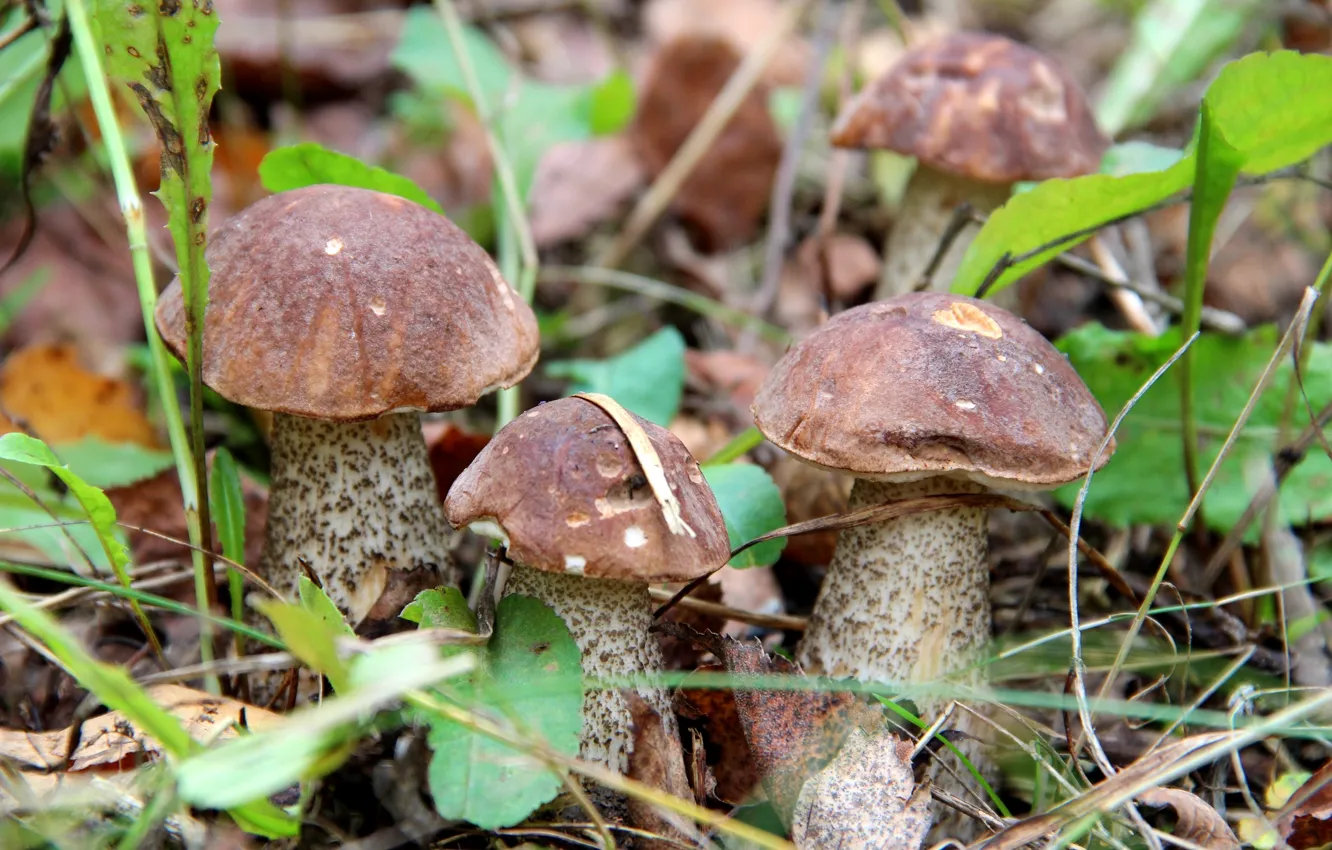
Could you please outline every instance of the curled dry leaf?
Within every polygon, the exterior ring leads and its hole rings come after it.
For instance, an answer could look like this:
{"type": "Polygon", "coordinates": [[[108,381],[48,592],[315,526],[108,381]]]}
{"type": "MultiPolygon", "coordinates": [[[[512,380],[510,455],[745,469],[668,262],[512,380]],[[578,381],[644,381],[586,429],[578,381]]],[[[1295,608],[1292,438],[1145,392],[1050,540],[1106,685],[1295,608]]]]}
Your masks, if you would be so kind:
{"type": "Polygon", "coordinates": [[[884,730],[873,735],[858,729],[852,731],[834,760],[806,782],[797,802],[792,820],[792,838],[798,849],[836,847],[842,850],[915,850],[922,846],[932,822],[929,788],[916,785],[911,762],[912,744],[884,730]]]}
{"type": "Polygon", "coordinates": [[[1332,760],[1317,771],[1293,794],[1275,823],[1278,832],[1284,841],[1294,850],[1310,850],[1332,844],[1332,760]]]}
{"type": "Polygon", "coordinates": [[[861,721],[878,721],[878,710],[869,707],[852,693],[829,690],[773,690],[743,686],[744,680],[771,675],[804,676],[797,666],[783,658],[768,654],[759,643],[744,643],[712,634],[699,633],[676,624],[664,623],[658,626],[663,632],[696,642],[721,659],[726,671],[738,681],[733,692],[737,715],[750,750],[753,764],[776,811],[788,824],[804,783],[832,759],[851,730],[861,721]]]}
{"type": "Polygon", "coordinates": [[[1138,801],[1150,806],[1168,806],[1175,811],[1177,822],[1173,834],[1177,837],[1214,850],[1239,850],[1241,844],[1223,817],[1212,807],[1197,796],[1185,790],[1173,788],[1155,788],[1138,795],[1138,801]]]}
{"type": "Polygon", "coordinates": [[[644,183],[645,176],[630,142],[624,135],[561,143],[550,148],[542,157],[537,168],[530,196],[531,209],[530,222],[533,237],[538,248],[549,248],[562,242],[580,239],[604,222],[611,219],[644,183]]]}
{"type": "MultiPolygon", "coordinates": [[[[710,792],[716,799],[734,806],[747,801],[760,781],[732,691],[720,688],[693,688],[683,687],[676,691],[675,700],[676,709],[683,717],[703,721],[706,740],[714,757],[705,761],[704,769],[710,764],[714,785],[710,792]]],[[[706,673],[722,673],[725,668],[719,664],[698,665],[697,670],[706,673]]],[[[704,771],[696,769],[696,776],[704,771]]]]}
{"type": "MultiPolygon", "coordinates": [[[[0,402],[6,412],[22,422],[37,437],[54,444],[95,436],[111,443],[131,443],[152,448],[161,446],[155,431],[142,411],[134,390],[127,382],[96,374],[84,367],[75,348],[67,344],[37,344],[12,352],[0,367],[0,402]]],[[[0,431],[17,431],[16,424],[0,413],[0,431]]]]}
{"type": "MultiPolygon", "coordinates": [[[[767,202],[781,155],[782,140],[767,105],[767,88],[760,84],[750,91],[707,152],[699,160],[674,197],[674,208],[682,220],[693,228],[706,251],[721,251],[747,242],[754,235],[767,202]]],[[[685,35],[666,43],[654,57],[642,88],[638,111],[629,133],[647,172],[655,178],[669,163],[741,62],[741,55],[729,40],[710,35],[685,35]]]]}

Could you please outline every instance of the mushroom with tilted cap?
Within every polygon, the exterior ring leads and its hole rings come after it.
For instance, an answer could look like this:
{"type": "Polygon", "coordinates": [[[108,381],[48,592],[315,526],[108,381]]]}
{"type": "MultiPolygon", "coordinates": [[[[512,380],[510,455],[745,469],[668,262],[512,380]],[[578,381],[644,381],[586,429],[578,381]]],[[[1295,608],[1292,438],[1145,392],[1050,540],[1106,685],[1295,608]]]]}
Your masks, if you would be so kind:
{"type": "MultiPolygon", "coordinates": [[[[232,402],[274,413],[271,438],[272,474],[265,549],[258,573],[284,594],[295,594],[303,558],[354,625],[367,616],[386,589],[418,583],[458,582],[448,551],[445,526],[421,430],[420,412],[466,408],[492,389],[514,385],[532,369],[539,349],[534,313],[502,277],[486,252],[447,218],[402,197],[346,186],[316,185],[272,195],[249,206],[222,225],[206,252],[211,271],[203,341],[203,382],[232,402]]],[[[162,294],[155,324],[168,347],[183,360],[186,346],[185,307],[178,277],[162,294]]]]}
{"type": "MultiPolygon", "coordinates": [[[[944,494],[1049,490],[1086,475],[1108,430],[1103,410],[1063,354],[1025,322],[990,303],[944,293],[911,293],[841,312],[788,351],[770,372],[752,407],[756,426],[770,441],[804,462],[854,476],[849,506],[852,510],[901,499],[944,494]]],[[[795,658],[810,673],[869,681],[923,682],[966,669],[977,659],[991,633],[986,509],[955,506],[843,530],[795,658]]],[[[924,697],[917,702],[928,714],[940,703],[924,697]]],[[[983,668],[964,674],[970,684],[983,680],[983,668]]],[[[965,731],[971,719],[963,714],[959,726],[965,731]]],[[[1109,458],[1112,441],[1097,466],[1109,458]]]]}
{"type": "MultiPolygon", "coordinates": [[[[883,300],[917,288],[958,207],[965,202],[984,215],[1005,203],[1014,183],[1094,173],[1110,141],[1099,130],[1085,94],[1067,74],[1038,51],[1001,36],[963,31],[917,46],[846,105],[831,130],[832,143],[838,147],[891,150],[918,160],[885,248],[885,268],[874,297],[883,300]]],[[[934,275],[932,289],[948,290],[975,229],[961,230],[934,275]]]]}
{"type": "MultiPolygon", "coordinates": [[[[728,535],[717,502],[698,465],[683,444],[667,430],[634,416],[659,458],[666,483],[679,506],[680,534],[674,532],[624,431],[597,403],[573,396],[534,407],[503,428],[453,484],[444,502],[448,522],[501,540],[514,567],[504,591],[538,598],[563,618],[582,653],[583,673],[590,678],[640,676],[661,670],[664,662],[656,636],[648,632],[653,616],[650,583],[693,580],[724,564],[729,556],[728,535]]],[[[580,755],[624,773],[628,767],[634,735],[628,703],[618,690],[587,691],[580,755]]],[[[635,689],[660,714],[670,736],[678,737],[669,699],[662,688],[644,685],[635,689]]]]}

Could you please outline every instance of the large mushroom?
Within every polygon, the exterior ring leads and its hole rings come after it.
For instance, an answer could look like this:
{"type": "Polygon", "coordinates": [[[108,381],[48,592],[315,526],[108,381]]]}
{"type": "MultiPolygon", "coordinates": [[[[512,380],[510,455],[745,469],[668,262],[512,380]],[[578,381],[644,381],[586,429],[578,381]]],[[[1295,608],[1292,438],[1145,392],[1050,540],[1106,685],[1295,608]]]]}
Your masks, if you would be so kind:
{"type": "MultiPolygon", "coordinates": [[[[501,540],[514,566],[504,592],[533,596],[550,606],[564,620],[581,651],[584,675],[592,679],[640,676],[662,670],[663,659],[657,637],[649,632],[654,607],[648,591],[650,583],[692,580],[725,563],[729,555],[728,535],[717,503],[696,462],[681,442],[665,429],[634,416],[655,449],[684,522],[693,533],[673,533],[623,430],[600,406],[574,396],[532,408],[500,431],[451,487],[444,504],[449,523],[501,540]]],[[[628,769],[634,738],[629,704],[620,690],[589,690],[585,701],[581,756],[624,773],[628,769]]],[[[661,687],[644,685],[635,689],[660,716],[671,738],[678,736],[669,698],[661,687]]]]}
{"type": "MultiPolygon", "coordinates": [[[[911,293],[841,312],[786,353],[771,372],[752,405],[757,428],[771,441],[803,462],[853,475],[850,509],[928,495],[1052,489],[1085,475],[1108,428],[1104,412],[1062,353],[1023,321],[990,303],[946,293],[911,293]]],[[[983,668],[973,667],[991,634],[986,509],[967,507],[926,512],[842,531],[796,658],[810,674],[902,683],[935,681],[953,672],[966,684],[983,682],[983,668]]],[[[940,706],[940,700],[925,698],[917,702],[928,715],[940,706]]]]}
{"type": "MultiPolygon", "coordinates": [[[[885,266],[875,297],[880,300],[916,290],[959,205],[967,202],[976,212],[986,215],[1006,202],[1015,182],[1078,176],[1096,171],[1109,142],[1097,127],[1090,105],[1075,81],[1040,52],[1001,36],[966,31],[924,43],[908,52],[898,63],[847,103],[831,131],[832,143],[838,147],[889,150],[916,158],[917,164],[885,247],[885,266]]],[[[932,278],[932,290],[947,291],[976,230],[970,226],[959,233],[932,278]]]]}
{"type": "MultiPolygon", "coordinates": [[[[538,354],[535,315],[504,279],[485,251],[445,217],[401,197],[346,186],[316,185],[268,196],[223,224],[206,253],[211,271],[203,348],[203,382],[230,401],[273,413],[271,482],[266,544],[258,572],[284,595],[296,592],[303,558],[353,625],[363,620],[387,588],[402,584],[457,582],[458,576],[447,551],[446,531],[421,430],[420,412],[450,410],[471,405],[492,389],[514,385],[530,371],[538,354]]],[[[183,360],[186,343],[183,292],[178,278],[164,291],[156,313],[156,326],[170,349],[183,360]]]]}

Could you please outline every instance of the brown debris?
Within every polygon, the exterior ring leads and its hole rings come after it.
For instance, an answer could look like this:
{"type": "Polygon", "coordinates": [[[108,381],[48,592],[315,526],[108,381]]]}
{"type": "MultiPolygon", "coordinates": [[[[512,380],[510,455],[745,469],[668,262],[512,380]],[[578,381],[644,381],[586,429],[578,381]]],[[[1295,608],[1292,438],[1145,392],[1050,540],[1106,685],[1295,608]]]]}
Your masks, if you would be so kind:
{"type": "Polygon", "coordinates": [[[611,219],[645,182],[642,168],[627,137],[617,135],[602,138],[562,143],[549,149],[540,160],[530,195],[530,223],[532,234],[538,248],[545,248],[584,237],[597,226],[611,219]]]}
{"type": "Polygon", "coordinates": [[[1313,774],[1291,797],[1280,816],[1275,819],[1275,825],[1283,840],[1295,850],[1311,850],[1325,846],[1332,841],[1332,760],[1313,774]]]}
{"type": "MultiPolygon", "coordinates": [[[[645,8],[644,23],[649,39],[659,45],[684,35],[707,35],[725,38],[743,53],[750,53],[756,49],[769,30],[783,13],[783,6],[792,0],[729,0],[719,3],[714,0],[652,0],[645,8]]],[[[798,86],[803,82],[813,57],[810,45],[799,36],[792,36],[778,49],[764,72],[763,80],[771,86],[798,86]]]]}
{"type": "Polygon", "coordinates": [[[1167,806],[1174,810],[1177,819],[1173,836],[1213,850],[1240,850],[1240,843],[1223,816],[1195,794],[1176,788],[1155,788],[1138,795],[1138,801],[1150,806],[1167,806]]]}
{"type": "MultiPolygon", "coordinates": [[[[667,729],[660,714],[636,692],[627,689],[622,692],[628,702],[633,725],[633,745],[630,757],[628,777],[676,797],[688,799],[692,794],[685,770],[679,739],[667,729]]],[[[629,821],[634,826],[664,837],[680,837],[680,832],[670,814],[644,801],[631,797],[628,802],[629,821]]],[[[665,842],[653,842],[643,846],[670,846],[665,842]]]]}
{"type": "MultiPolygon", "coordinates": [[[[727,804],[736,805],[749,801],[759,783],[759,777],[739,715],[733,691],[722,688],[690,688],[684,685],[675,694],[676,710],[684,717],[703,722],[705,740],[716,755],[714,759],[706,760],[703,766],[709,769],[714,782],[710,795],[727,804]]],[[[697,671],[704,673],[725,672],[722,664],[703,664],[696,667],[697,671]]]]}
{"type": "MultiPolygon", "coordinates": [[[[706,251],[722,251],[747,242],[754,236],[766,205],[781,155],[782,139],[767,107],[768,88],[759,84],[746,97],[712,146],[700,159],[674,199],[674,210],[694,230],[706,251]]],[[[728,40],[715,36],[691,35],[678,37],[663,46],[655,56],[641,90],[638,112],[629,132],[647,172],[652,178],[661,172],[687,138],[740,63],[741,55],[728,40]]]]}

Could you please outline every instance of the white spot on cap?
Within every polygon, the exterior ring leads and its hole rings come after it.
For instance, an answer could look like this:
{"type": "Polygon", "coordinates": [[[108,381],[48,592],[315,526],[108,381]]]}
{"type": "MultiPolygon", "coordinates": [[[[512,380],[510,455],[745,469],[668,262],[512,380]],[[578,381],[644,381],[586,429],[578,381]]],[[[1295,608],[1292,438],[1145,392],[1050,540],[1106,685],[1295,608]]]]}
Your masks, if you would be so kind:
{"type": "Polygon", "coordinates": [[[643,530],[637,526],[630,526],[625,530],[624,537],[624,544],[629,548],[633,549],[640,548],[647,544],[647,537],[643,530]]]}
{"type": "Polygon", "coordinates": [[[565,572],[572,575],[582,575],[586,566],[586,558],[578,555],[566,555],[564,559],[565,572]]]}
{"type": "Polygon", "coordinates": [[[1037,375],[1043,375],[1045,372],[1045,368],[1041,364],[1037,363],[1032,366],[1037,375]]]}
{"type": "Polygon", "coordinates": [[[387,309],[387,305],[383,298],[376,296],[369,303],[370,310],[377,316],[383,316],[387,309]]]}
{"type": "Polygon", "coordinates": [[[503,277],[495,263],[487,258],[488,269],[504,303],[506,309],[511,311],[515,308],[512,296],[513,292],[511,287],[503,277]]]}
{"type": "Polygon", "coordinates": [[[969,411],[976,409],[977,405],[973,402],[966,400],[959,400],[954,403],[956,407],[962,410],[969,411]]]}
{"type": "Polygon", "coordinates": [[[344,247],[343,241],[338,237],[334,236],[328,240],[324,249],[326,254],[331,256],[336,255],[342,251],[344,247]]]}
{"type": "Polygon", "coordinates": [[[1006,356],[1001,354],[1000,353],[997,357],[998,361],[1002,362],[1006,362],[1007,360],[1006,356]]]}

